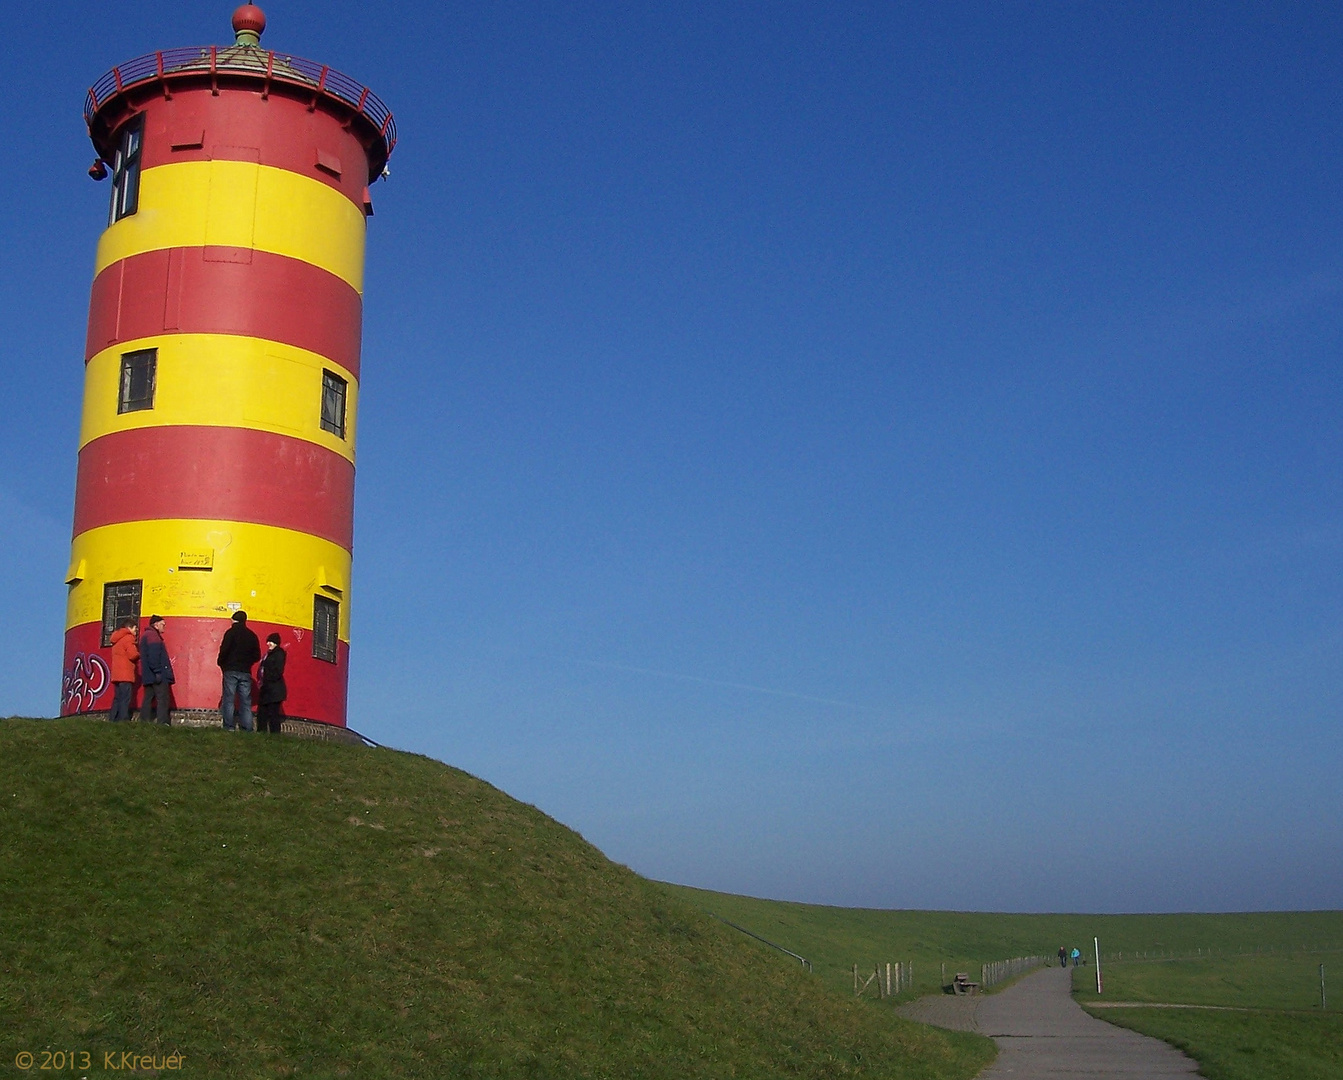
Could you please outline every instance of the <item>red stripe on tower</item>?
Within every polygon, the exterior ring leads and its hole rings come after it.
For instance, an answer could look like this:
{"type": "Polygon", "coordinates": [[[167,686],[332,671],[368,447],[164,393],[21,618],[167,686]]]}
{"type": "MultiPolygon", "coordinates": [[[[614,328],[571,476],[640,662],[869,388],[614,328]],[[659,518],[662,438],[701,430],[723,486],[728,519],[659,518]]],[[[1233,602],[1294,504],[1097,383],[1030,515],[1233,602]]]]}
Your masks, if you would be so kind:
{"type": "Polygon", "coordinates": [[[230,520],[281,527],[322,537],[348,550],[352,548],[354,465],[346,458],[312,442],[265,431],[231,427],[167,426],[132,429],[96,438],[80,451],[77,482],[81,497],[76,506],[73,534],[120,522],[183,518],[230,520]],[[179,463],[172,470],[160,467],[166,459],[179,463]],[[158,475],[155,483],[144,484],[146,475],[158,475]]]}
{"type": "Polygon", "coordinates": [[[222,261],[209,248],[189,247],[151,250],[114,263],[100,272],[93,283],[85,355],[86,361],[113,344],[170,332],[230,334],[265,338],[302,348],[328,358],[359,377],[362,301],[355,288],[329,272],[303,260],[254,250],[249,263],[222,261]]]}

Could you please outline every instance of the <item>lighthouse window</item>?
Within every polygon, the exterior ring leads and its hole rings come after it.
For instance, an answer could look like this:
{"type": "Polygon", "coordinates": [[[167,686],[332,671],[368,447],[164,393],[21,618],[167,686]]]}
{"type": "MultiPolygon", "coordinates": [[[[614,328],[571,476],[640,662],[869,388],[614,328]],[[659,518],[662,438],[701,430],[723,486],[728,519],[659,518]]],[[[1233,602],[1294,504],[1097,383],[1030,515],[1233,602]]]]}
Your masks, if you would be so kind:
{"type": "Polygon", "coordinates": [[[102,619],[102,647],[109,647],[112,643],[111,638],[113,633],[125,619],[132,618],[139,620],[141,608],[142,580],[107,583],[104,588],[102,619]]]}
{"type": "Polygon", "coordinates": [[[320,596],[314,596],[313,642],[313,656],[318,659],[334,663],[337,658],[337,651],[339,612],[339,602],[320,596]]]}
{"type": "Polygon", "coordinates": [[[109,225],[135,213],[138,207],[138,195],[143,135],[143,117],[125,127],[122,131],[113,164],[111,202],[109,217],[109,225]]]}
{"type": "Polygon", "coordinates": [[[346,432],[346,400],[347,384],[345,380],[331,372],[323,370],[323,380],[320,425],[322,429],[344,439],[346,432]]]}
{"type": "Polygon", "coordinates": [[[157,349],[148,349],[123,354],[118,403],[118,413],[152,409],[154,400],[157,349]]]}

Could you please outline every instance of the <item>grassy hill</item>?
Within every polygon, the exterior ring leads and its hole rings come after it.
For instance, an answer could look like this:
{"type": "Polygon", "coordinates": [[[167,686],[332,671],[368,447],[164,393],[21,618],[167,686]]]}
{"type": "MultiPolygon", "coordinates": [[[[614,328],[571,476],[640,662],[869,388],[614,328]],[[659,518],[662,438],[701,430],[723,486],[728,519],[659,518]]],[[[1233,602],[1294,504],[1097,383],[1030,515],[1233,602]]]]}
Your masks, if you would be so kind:
{"type": "Polygon", "coordinates": [[[458,770],[410,754],[247,735],[72,720],[0,722],[0,1059],[59,1050],[91,1055],[93,1076],[108,1053],[182,1054],[181,1075],[220,1077],[821,1077],[962,1078],[974,1075],[994,1054],[989,1040],[920,1027],[827,990],[820,981],[703,914],[697,904],[612,863],[569,829],[458,770]]]}

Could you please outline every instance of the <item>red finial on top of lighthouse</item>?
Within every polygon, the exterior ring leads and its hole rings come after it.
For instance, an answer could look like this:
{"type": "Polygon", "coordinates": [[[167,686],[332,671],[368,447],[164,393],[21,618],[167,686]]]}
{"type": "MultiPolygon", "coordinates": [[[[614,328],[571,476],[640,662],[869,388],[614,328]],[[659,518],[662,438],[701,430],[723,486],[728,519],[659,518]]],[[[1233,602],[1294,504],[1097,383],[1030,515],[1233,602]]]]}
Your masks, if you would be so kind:
{"type": "Polygon", "coordinates": [[[236,9],[232,17],[232,25],[238,45],[258,45],[260,37],[266,26],[266,17],[261,8],[252,4],[244,4],[236,9]]]}

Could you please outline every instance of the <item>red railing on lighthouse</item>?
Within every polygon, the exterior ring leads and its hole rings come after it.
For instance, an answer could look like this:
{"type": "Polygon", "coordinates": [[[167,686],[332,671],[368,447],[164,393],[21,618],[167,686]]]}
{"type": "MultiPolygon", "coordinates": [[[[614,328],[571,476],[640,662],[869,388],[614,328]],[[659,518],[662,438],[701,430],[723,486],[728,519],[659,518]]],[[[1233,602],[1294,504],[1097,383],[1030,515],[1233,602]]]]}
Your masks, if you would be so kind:
{"type": "Polygon", "coordinates": [[[363,84],[319,62],[249,46],[205,47],[160,50],[117,65],[96,81],[87,93],[83,116],[91,130],[97,113],[112,99],[145,84],[161,83],[167,93],[173,82],[208,76],[248,76],[264,80],[268,84],[284,84],[310,91],[318,97],[339,103],[355,114],[364,117],[381,138],[388,158],[397,142],[396,126],[389,108],[363,84]]]}

